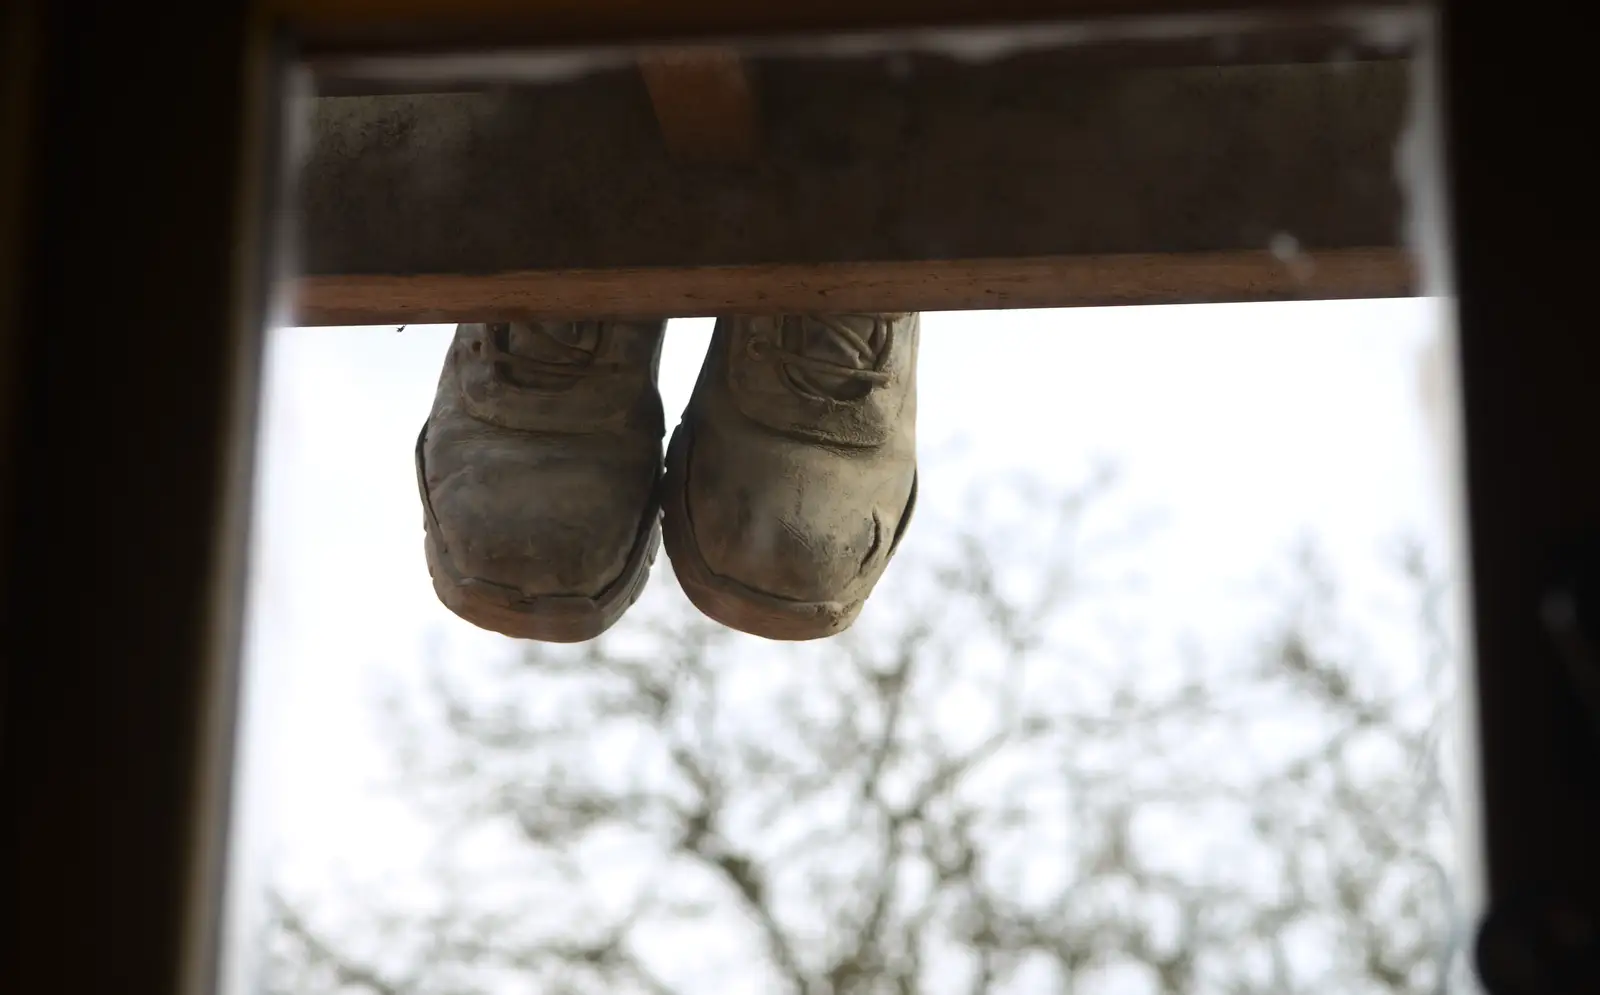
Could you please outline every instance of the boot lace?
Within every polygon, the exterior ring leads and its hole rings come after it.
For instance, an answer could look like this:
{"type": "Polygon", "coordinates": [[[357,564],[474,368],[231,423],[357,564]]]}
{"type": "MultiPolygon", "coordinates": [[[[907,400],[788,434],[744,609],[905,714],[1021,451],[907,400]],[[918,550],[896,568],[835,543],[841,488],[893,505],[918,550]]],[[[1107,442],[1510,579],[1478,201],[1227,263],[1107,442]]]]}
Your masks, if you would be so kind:
{"type": "Polygon", "coordinates": [[[779,362],[782,379],[791,390],[808,399],[828,404],[857,400],[888,381],[890,377],[883,367],[890,353],[893,340],[892,324],[877,315],[872,315],[873,329],[864,336],[835,315],[784,316],[777,342],[751,339],[750,351],[753,358],[772,357],[779,362]]]}
{"type": "Polygon", "coordinates": [[[597,362],[597,356],[602,353],[608,331],[606,324],[598,321],[577,321],[564,323],[535,323],[518,326],[520,348],[513,352],[512,343],[513,326],[508,323],[489,324],[485,342],[474,341],[474,352],[483,353],[492,366],[496,379],[516,387],[535,389],[559,389],[572,386],[585,376],[618,371],[622,364],[597,362]]]}

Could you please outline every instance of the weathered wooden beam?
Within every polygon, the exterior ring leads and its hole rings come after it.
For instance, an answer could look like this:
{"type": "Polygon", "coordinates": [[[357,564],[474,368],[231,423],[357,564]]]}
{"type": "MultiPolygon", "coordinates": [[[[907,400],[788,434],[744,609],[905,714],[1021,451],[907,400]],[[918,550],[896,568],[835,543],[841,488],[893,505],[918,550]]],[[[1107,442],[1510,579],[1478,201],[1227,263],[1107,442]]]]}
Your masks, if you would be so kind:
{"type": "Polygon", "coordinates": [[[837,306],[925,309],[1387,295],[1411,291],[1393,153],[1403,128],[1409,69],[1404,62],[1125,69],[1086,65],[1042,51],[973,65],[929,56],[761,60],[751,65],[762,93],[762,144],[750,165],[730,172],[679,161],[664,146],[648,89],[630,64],[556,84],[485,92],[320,98],[312,120],[314,142],[302,176],[305,240],[300,320],[307,322],[447,320],[517,314],[681,313],[837,306]],[[1291,244],[1314,262],[1310,276],[1267,250],[1291,244]]]}
{"type": "MultiPolygon", "coordinates": [[[[1198,31],[1075,28],[1057,47],[1058,58],[1085,70],[1129,70],[1381,61],[1405,56],[1421,36],[1421,27],[1408,27],[1418,14],[1382,13],[1382,31],[1358,17],[1260,22],[1232,19],[1214,30],[1198,31]]],[[[303,52],[302,65],[310,70],[316,92],[325,96],[481,92],[511,83],[543,80],[580,67],[588,70],[625,65],[636,59],[638,50],[609,47],[592,50],[564,50],[553,54],[501,48],[489,53],[434,55],[412,53],[303,52]]],[[[942,35],[903,37],[851,38],[854,48],[876,44],[886,51],[937,51],[942,35]]],[[[807,51],[804,44],[768,42],[721,50],[738,52],[748,71],[749,63],[770,55],[778,43],[789,53],[807,51]]],[[[962,32],[958,37],[968,47],[998,34],[993,32],[962,32]]],[[[1046,44],[1036,28],[1028,36],[1034,50],[1046,44]]],[[[825,50],[827,41],[812,44],[825,50]]]]}
{"type": "Polygon", "coordinates": [[[298,323],[305,325],[343,325],[563,318],[580,315],[612,317],[707,316],[736,313],[998,309],[1388,297],[1414,294],[1416,276],[1410,255],[1396,248],[1331,250],[1287,259],[1269,252],[1143,254],[1017,259],[880,262],[644,269],[530,271],[484,275],[308,277],[300,282],[298,323]]]}
{"type": "MultiPolygon", "coordinates": [[[[1284,23],[1351,19],[1352,5],[1331,0],[1228,0],[1225,17],[1217,18],[1218,0],[810,0],[804,3],[773,4],[734,0],[586,0],[580,3],[569,0],[269,0],[263,5],[293,31],[304,53],[401,52],[454,52],[520,45],[579,45],[684,39],[711,40],[836,32],[942,28],[966,30],[999,24],[1018,31],[1036,31],[1043,24],[1125,23],[1138,18],[1180,19],[1194,34],[1254,17],[1284,23]]],[[[1418,7],[1415,0],[1366,0],[1354,10],[1411,13],[1418,7]]]]}

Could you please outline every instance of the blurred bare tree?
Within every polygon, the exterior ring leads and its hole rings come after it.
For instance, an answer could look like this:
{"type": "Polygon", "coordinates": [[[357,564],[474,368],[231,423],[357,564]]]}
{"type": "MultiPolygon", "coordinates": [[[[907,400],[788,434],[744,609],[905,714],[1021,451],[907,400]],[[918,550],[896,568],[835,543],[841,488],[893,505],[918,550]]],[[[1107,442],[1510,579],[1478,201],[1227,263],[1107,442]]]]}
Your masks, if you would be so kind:
{"type": "Polygon", "coordinates": [[[1453,955],[1452,820],[1442,743],[1450,727],[1453,675],[1440,578],[1415,548],[1395,559],[1395,599],[1386,611],[1352,610],[1316,554],[1300,553],[1271,585],[1257,640],[1221,661],[1162,630],[1103,566],[1123,554],[1091,520],[1106,504],[1097,485],[1061,497],[1020,484],[964,519],[974,531],[909,545],[854,632],[820,643],[779,647],[716,628],[676,597],[648,599],[614,633],[581,647],[522,646],[502,660],[443,662],[426,693],[398,700],[392,714],[406,793],[442,826],[437,886],[412,902],[355,917],[318,908],[308,896],[275,895],[267,988],[282,995],[410,995],[766,992],[823,995],[974,993],[1425,993],[1445,990],[1453,955]]]}

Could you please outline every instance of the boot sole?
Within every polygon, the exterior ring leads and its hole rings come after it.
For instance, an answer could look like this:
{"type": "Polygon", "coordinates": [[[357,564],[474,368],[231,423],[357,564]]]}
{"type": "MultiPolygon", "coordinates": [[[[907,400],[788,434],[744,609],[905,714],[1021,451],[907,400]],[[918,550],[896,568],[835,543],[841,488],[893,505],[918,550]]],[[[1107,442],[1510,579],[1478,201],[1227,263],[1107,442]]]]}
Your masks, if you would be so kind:
{"type": "Polygon", "coordinates": [[[472,625],[515,638],[554,643],[576,643],[594,639],[610,628],[640,598],[660,545],[661,530],[652,508],[652,523],[636,544],[623,574],[598,596],[526,596],[516,589],[477,578],[461,577],[444,557],[439,556],[432,533],[425,536],[426,559],[436,595],[449,610],[472,625]]]}
{"type": "Polygon", "coordinates": [[[687,468],[693,428],[685,421],[674,430],[667,452],[663,502],[663,543],[681,589],[698,610],[716,622],[748,634],[779,641],[806,641],[835,635],[849,628],[862,610],[864,600],[851,603],[793,601],[762,592],[713,572],[701,554],[687,507],[687,468]]]}

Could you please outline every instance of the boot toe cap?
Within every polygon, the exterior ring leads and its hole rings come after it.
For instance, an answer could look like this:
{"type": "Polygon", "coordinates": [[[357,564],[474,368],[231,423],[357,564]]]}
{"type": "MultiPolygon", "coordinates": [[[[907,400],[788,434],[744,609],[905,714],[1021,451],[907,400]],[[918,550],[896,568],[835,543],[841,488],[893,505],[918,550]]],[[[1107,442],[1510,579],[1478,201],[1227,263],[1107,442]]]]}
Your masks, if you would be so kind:
{"type": "Polygon", "coordinates": [[[849,605],[865,598],[882,572],[908,500],[914,468],[907,463],[832,452],[779,439],[778,444],[720,434],[699,437],[686,459],[684,502],[698,553],[712,573],[771,597],[807,604],[837,603],[849,605]]]}
{"type": "Polygon", "coordinates": [[[434,520],[430,530],[439,551],[459,578],[493,584],[528,597],[555,596],[597,597],[624,573],[643,532],[654,522],[654,467],[588,460],[493,459],[480,457],[466,460],[450,472],[428,482],[427,493],[434,520]]]}

